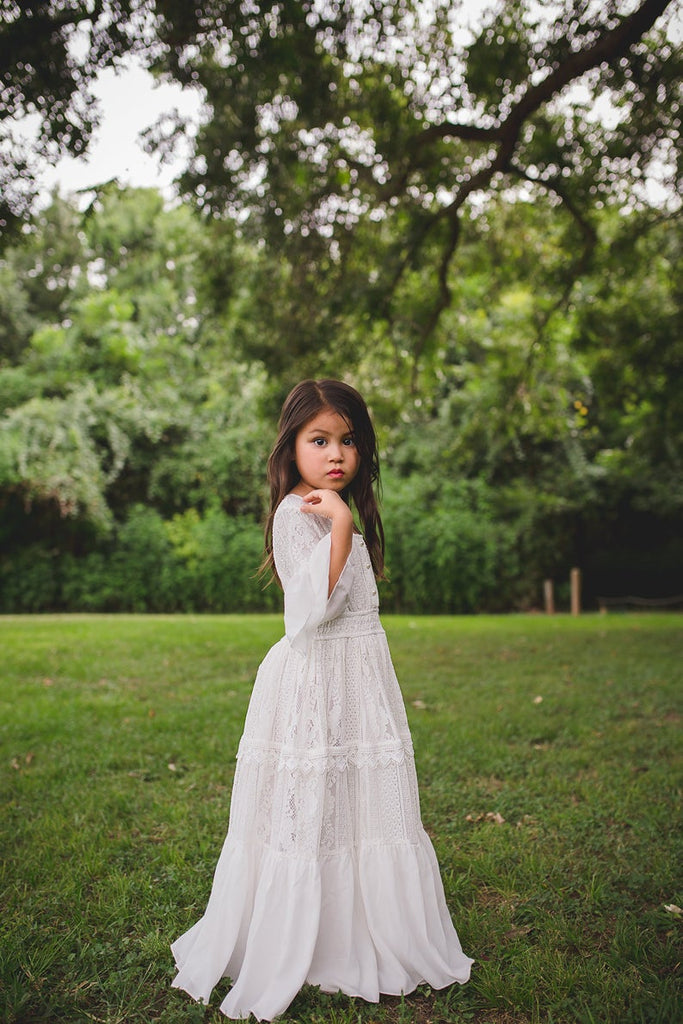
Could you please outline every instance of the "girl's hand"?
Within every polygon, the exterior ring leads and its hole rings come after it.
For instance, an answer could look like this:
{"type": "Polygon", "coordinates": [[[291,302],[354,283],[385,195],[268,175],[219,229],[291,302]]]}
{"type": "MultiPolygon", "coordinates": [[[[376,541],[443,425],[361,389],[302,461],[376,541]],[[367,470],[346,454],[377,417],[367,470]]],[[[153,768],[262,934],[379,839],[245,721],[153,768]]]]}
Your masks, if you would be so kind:
{"type": "Polygon", "coordinates": [[[302,496],[303,504],[300,509],[305,512],[320,515],[340,523],[346,522],[350,525],[354,522],[350,508],[336,491],[325,489],[315,489],[302,496]]]}

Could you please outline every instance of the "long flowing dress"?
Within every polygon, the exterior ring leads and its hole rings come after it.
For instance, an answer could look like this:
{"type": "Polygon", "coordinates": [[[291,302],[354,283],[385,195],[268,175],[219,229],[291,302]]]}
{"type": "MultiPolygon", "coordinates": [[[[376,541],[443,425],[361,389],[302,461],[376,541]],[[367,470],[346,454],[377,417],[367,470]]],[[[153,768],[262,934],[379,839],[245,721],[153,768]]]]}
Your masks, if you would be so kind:
{"type": "Polygon", "coordinates": [[[424,982],[435,988],[468,981],[472,960],[464,954],[448,911],[435,853],[421,821],[411,738],[401,695],[379,616],[376,584],[364,539],[355,533],[351,553],[329,599],[330,520],[301,510],[301,497],[289,493],[277,508],[273,529],[274,559],[285,593],[285,636],[270,649],[258,671],[237,756],[228,830],[204,916],[171,946],[179,970],[172,984],[205,1003],[222,976],[234,982],[220,1008],[227,1017],[270,1020],[285,1010],[304,983],[377,1002],[380,993],[405,994],[424,982]]]}

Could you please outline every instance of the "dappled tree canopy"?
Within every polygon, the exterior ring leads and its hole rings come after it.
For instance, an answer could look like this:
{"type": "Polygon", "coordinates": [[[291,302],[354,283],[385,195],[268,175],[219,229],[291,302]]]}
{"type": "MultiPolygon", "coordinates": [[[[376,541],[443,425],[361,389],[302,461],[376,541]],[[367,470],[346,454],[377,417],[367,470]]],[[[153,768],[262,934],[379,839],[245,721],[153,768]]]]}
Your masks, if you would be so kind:
{"type": "MultiPolygon", "coordinates": [[[[182,187],[210,212],[252,217],[257,235],[329,238],[329,246],[300,245],[302,257],[325,248],[340,269],[357,239],[359,225],[374,224],[367,259],[370,308],[401,319],[397,290],[411,269],[426,262],[431,271],[421,309],[413,312],[409,331],[418,347],[427,338],[451,296],[448,272],[462,232],[462,214],[484,195],[523,183],[529,195],[545,194],[564,209],[580,258],[568,272],[584,266],[595,242],[591,214],[602,202],[637,203],[641,184],[654,162],[666,167],[670,186],[677,180],[676,145],[680,131],[678,81],[680,62],[658,21],[668,3],[494,3],[470,32],[462,32],[469,5],[448,0],[428,5],[404,3],[287,3],[252,5],[208,5],[192,12],[184,4],[168,5],[160,35],[168,41],[157,65],[162,73],[205,90],[208,114],[182,187]],[[593,108],[598,97],[609,105],[613,121],[607,131],[593,108]],[[397,227],[377,245],[381,224],[389,220],[397,227]]],[[[169,142],[182,125],[161,126],[155,140],[169,142]]]]}
{"type": "MultiPolygon", "coordinates": [[[[657,0],[626,3],[568,0],[541,5],[524,0],[490,4],[481,13],[463,0],[342,2],[319,0],[236,3],[217,0],[195,6],[180,0],[26,0],[2,5],[0,41],[4,130],[11,141],[13,119],[34,111],[41,117],[37,151],[83,153],[97,120],[90,90],[96,72],[132,53],[158,73],[204,92],[207,112],[186,182],[202,205],[219,212],[258,211],[260,230],[274,220],[284,229],[324,232],[351,226],[369,210],[377,218],[398,207],[419,212],[411,245],[443,220],[445,235],[453,235],[456,215],[470,195],[516,176],[554,194],[570,211],[631,192],[654,159],[666,162],[673,177],[680,127],[677,89],[680,61],[667,33],[675,4],[657,0]],[[610,101],[609,129],[592,109],[596,98],[610,101]]],[[[168,146],[185,125],[170,121],[157,131],[156,143],[168,146]]]]}
{"type": "Polygon", "coordinates": [[[29,214],[38,188],[36,161],[41,158],[53,161],[66,153],[77,157],[85,152],[99,120],[91,89],[92,82],[98,71],[140,47],[143,5],[136,0],[101,0],[76,2],[49,0],[3,0],[0,11],[0,223],[2,227],[10,227],[29,214]],[[28,115],[38,116],[38,127],[35,142],[31,143],[20,130],[22,119],[28,115]]]}
{"type": "MultiPolygon", "coordinates": [[[[541,5],[532,0],[474,5],[463,0],[436,0],[429,4],[407,0],[277,0],[243,3],[215,0],[198,6],[178,0],[29,0],[3,6],[0,37],[5,161],[0,218],[9,226],[29,210],[36,154],[83,153],[98,118],[89,91],[97,71],[132,54],[161,77],[199,91],[205,103],[192,158],[180,183],[181,193],[208,215],[235,218],[244,234],[273,241],[278,252],[288,252],[289,270],[277,316],[289,321],[298,353],[316,355],[319,336],[347,336],[346,309],[363,307],[370,321],[385,320],[398,348],[417,368],[444,310],[452,302],[459,247],[481,205],[495,195],[511,191],[533,200],[544,198],[547,216],[561,225],[571,257],[563,265],[565,296],[591,260],[596,244],[595,214],[604,204],[637,209],[648,203],[647,181],[656,178],[672,196],[680,179],[680,58],[672,28],[675,5],[664,0],[566,0],[541,5]],[[16,117],[37,112],[40,127],[34,149],[17,140],[16,117]],[[312,278],[326,281],[327,302],[311,311],[312,278]]],[[[188,137],[189,126],[171,113],[149,133],[148,146],[163,154],[188,137]]],[[[268,359],[277,360],[277,341],[271,340],[268,359]]]]}

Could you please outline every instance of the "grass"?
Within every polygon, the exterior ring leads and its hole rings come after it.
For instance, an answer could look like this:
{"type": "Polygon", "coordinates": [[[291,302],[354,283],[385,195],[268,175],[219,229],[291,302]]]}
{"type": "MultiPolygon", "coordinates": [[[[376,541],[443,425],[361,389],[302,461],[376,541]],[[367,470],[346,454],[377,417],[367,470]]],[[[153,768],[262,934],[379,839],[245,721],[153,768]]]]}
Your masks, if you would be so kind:
{"type": "MultiPolygon", "coordinates": [[[[637,615],[580,617],[386,618],[385,624],[413,729],[424,820],[436,846],[448,899],[464,948],[477,959],[470,984],[436,993],[424,987],[405,999],[385,998],[377,1006],[304,988],[282,1020],[304,1024],[536,1024],[670,1024],[683,1018],[678,979],[682,917],[665,907],[683,904],[680,875],[680,710],[683,661],[683,620],[677,615],[637,615]]],[[[257,663],[282,632],[278,616],[176,617],[45,616],[0,618],[0,771],[3,805],[0,1012],[7,1023],[218,1024],[220,991],[205,1009],[169,986],[174,972],[168,944],[202,913],[226,827],[235,753],[257,663]]]]}

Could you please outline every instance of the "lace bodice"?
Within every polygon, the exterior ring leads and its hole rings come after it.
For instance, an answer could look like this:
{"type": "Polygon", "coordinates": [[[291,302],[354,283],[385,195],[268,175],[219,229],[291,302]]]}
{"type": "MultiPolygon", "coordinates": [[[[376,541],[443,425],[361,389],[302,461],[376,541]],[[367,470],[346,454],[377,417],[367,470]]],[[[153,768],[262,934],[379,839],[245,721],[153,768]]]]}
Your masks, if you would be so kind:
{"type": "Polygon", "coordinates": [[[276,510],[273,526],[273,551],[277,571],[283,586],[285,598],[285,628],[287,636],[295,649],[305,652],[314,636],[345,635],[346,631],[353,633],[363,629],[363,616],[374,623],[378,608],[378,593],[368,550],[362,535],[354,533],[351,553],[332,593],[328,599],[331,521],[325,517],[301,511],[301,497],[289,493],[276,510]],[[332,625],[335,619],[347,620],[332,625]]]}

